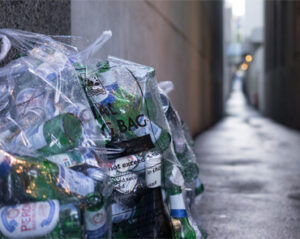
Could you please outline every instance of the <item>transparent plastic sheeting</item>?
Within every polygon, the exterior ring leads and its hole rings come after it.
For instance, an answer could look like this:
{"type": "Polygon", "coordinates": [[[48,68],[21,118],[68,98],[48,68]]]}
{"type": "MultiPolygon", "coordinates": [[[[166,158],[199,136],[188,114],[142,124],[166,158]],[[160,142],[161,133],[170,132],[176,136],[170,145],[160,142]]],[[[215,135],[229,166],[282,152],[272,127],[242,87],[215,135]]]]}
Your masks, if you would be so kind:
{"type": "MultiPolygon", "coordinates": [[[[0,28],[0,38],[4,39],[0,57],[4,57],[11,46],[19,51],[19,55],[0,70],[0,187],[3,193],[0,197],[0,238],[141,238],[200,238],[201,234],[190,213],[189,207],[197,191],[198,170],[193,152],[186,140],[180,119],[165,93],[158,87],[153,68],[109,56],[107,60],[94,59],[94,55],[111,36],[111,31],[106,31],[93,43],[81,52],[75,47],[40,34],[0,28]]],[[[166,84],[165,89],[170,88],[170,84],[166,84]]]]}

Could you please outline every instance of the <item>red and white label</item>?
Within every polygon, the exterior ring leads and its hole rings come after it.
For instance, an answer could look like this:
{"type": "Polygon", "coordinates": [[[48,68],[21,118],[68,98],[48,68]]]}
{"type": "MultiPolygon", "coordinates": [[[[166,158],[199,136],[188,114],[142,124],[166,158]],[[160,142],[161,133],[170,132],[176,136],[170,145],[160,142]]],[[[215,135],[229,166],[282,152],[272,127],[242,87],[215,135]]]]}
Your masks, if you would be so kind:
{"type": "Polygon", "coordinates": [[[49,200],[49,201],[33,203],[24,204],[20,204],[16,206],[12,206],[2,207],[0,210],[0,230],[2,234],[6,237],[11,238],[27,238],[43,236],[51,232],[55,227],[58,221],[59,217],[59,202],[56,200],[49,200]]]}

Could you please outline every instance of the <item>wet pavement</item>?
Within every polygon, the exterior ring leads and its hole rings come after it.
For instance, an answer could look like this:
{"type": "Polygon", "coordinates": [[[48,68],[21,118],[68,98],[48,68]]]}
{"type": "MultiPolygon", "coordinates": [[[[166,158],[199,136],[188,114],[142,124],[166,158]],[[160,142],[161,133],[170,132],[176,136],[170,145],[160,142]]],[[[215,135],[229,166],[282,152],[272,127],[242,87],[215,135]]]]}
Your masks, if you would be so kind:
{"type": "Polygon", "coordinates": [[[290,129],[262,116],[246,104],[246,100],[240,90],[240,83],[237,81],[226,108],[226,117],[212,128],[200,135],[196,140],[196,151],[200,168],[201,178],[206,186],[206,190],[201,200],[197,199],[193,210],[200,221],[201,225],[208,234],[208,238],[249,239],[247,238],[280,239],[300,238],[300,132],[290,129]]]}

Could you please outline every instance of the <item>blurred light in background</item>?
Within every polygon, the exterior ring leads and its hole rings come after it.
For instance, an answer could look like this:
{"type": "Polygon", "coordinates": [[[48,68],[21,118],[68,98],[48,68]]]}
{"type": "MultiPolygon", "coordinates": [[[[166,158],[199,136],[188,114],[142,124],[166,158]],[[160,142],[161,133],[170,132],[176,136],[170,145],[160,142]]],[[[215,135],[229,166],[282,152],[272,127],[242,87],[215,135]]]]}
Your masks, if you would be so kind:
{"type": "Polygon", "coordinates": [[[248,69],[248,64],[247,63],[243,63],[241,66],[241,69],[245,71],[248,69]]]}
{"type": "Polygon", "coordinates": [[[232,8],[232,12],[233,16],[243,16],[245,13],[245,0],[226,0],[225,3],[227,7],[231,7],[232,8]]]}
{"type": "Polygon", "coordinates": [[[252,55],[248,54],[248,56],[247,54],[245,58],[246,62],[250,63],[251,61],[252,63],[253,58],[252,55]]]}

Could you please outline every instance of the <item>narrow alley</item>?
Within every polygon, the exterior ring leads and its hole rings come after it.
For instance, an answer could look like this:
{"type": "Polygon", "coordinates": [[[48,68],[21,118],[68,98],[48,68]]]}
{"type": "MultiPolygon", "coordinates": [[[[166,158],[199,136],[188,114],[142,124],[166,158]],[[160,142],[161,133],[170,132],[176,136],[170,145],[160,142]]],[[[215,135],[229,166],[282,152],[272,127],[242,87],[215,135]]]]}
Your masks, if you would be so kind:
{"type": "Polygon", "coordinates": [[[226,116],[216,125],[199,136],[196,140],[196,150],[200,167],[200,174],[205,185],[206,189],[202,199],[198,199],[193,211],[196,211],[203,228],[208,234],[209,238],[235,238],[239,239],[256,238],[300,238],[300,166],[299,162],[300,154],[300,133],[265,118],[247,104],[246,100],[241,90],[241,79],[235,78],[234,87],[226,106],[226,116]]]}

